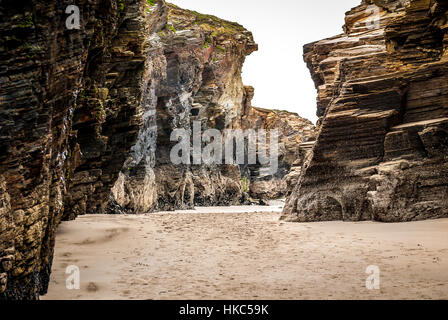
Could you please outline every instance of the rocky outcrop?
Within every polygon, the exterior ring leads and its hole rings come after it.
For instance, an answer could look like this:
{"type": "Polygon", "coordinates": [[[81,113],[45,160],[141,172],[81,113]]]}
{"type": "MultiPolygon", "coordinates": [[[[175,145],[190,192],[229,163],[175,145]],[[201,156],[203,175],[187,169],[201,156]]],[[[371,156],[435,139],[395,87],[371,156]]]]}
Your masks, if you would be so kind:
{"type": "Polygon", "coordinates": [[[265,130],[269,132],[274,129],[278,130],[278,170],[273,174],[266,170],[267,166],[259,163],[242,168],[243,170],[243,176],[248,178],[248,191],[251,198],[264,200],[263,201],[282,198],[292,191],[293,186],[297,183],[297,176],[300,171],[307,154],[306,149],[300,147],[301,145],[312,144],[316,137],[315,128],[311,121],[300,117],[298,114],[286,111],[265,109],[259,108],[252,106],[251,101],[254,95],[254,89],[251,87],[245,87],[246,92],[245,97],[244,110],[242,120],[242,126],[244,129],[265,130]]]}
{"type": "Polygon", "coordinates": [[[140,0],[80,1],[80,29],[67,29],[66,21],[70,14],[66,14],[67,6],[73,4],[66,1],[46,0],[4,1],[0,3],[0,58],[1,62],[0,79],[0,298],[33,299],[46,292],[52,261],[55,231],[60,220],[88,212],[102,212],[108,199],[109,191],[137,137],[142,118],[140,103],[142,90],[141,84],[147,58],[145,52],[146,34],[158,31],[163,2],[155,6],[140,0]]]}
{"type": "Polygon", "coordinates": [[[248,198],[242,185],[244,170],[237,165],[174,165],[170,159],[170,151],[177,142],[170,141],[174,129],[194,130],[194,123],[200,123],[200,129],[244,129],[250,126],[270,128],[278,124],[285,135],[282,170],[286,173],[290,161],[297,158],[293,146],[298,141],[304,141],[313,126],[301,119],[297,123],[295,116],[280,112],[269,112],[250,107],[249,91],[242,85],[241,70],[245,57],[258,48],[250,33],[238,24],[168,5],[162,1],[126,0],[79,1],[80,28],[68,28],[65,20],[77,12],[67,1],[45,0],[4,1],[0,2],[0,84],[0,299],[35,299],[46,292],[51,268],[56,229],[61,220],[88,213],[145,212],[186,208],[196,205],[221,205],[238,204],[248,198]]]}
{"type": "Polygon", "coordinates": [[[151,58],[147,56],[148,46],[147,35],[158,32],[163,26],[167,11],[163,2],[142,4],[140,0],[133,3],[119,4],[119,14],[124,16],[124,21],[114,29],[107,26],[106,30],[112,34],[111,40],[101,49],[95,48],[92,42],[101,43],[101,40],[90,40],[92,48],[85,67],[83,80],[86,84],[78,92],[72,127],[75,137],[75,152],[71,154],[71,169],[67,174],[70,179],[69,192],[64,200],[66,208],[66,217],[73,218],[80,214],[89,213],[103,213],[108,202],[110,191],[116,180],[130,149],[135,143],[145,115],[142,106],[142,93],[146,90],[143,79],[147,78],[147,66],[152,63],[151,58]],[[123,6],[123,13],[120,13],[120,6],[123,6]]]}
{"type": "Polygon", "coordinates": [[[304,46],[304,56],[318,90],[318,138],[312,152],[312,157],[288,201],[284,211],[284,219],[295,221],[349,220],[375,220],[387,222],[406,221],[444,217],[448,216],[448,44],[448,7],[445,1],[416,0],[398,1],[386,0],[365,1],[347,13],[344,34],[304,46]],[[380,23],[375,24],[371,16],[377,10],[380,23]]]}
{"type": "Polygon", "coordinates": [[[151,48],[151,63],[145,83],[144,101],[145,123],[140,131],[137,143],[134,147],[113,190],[114,199],[127,211],[141,213],[154,211],[190,208],[196,205],[227,205],[240,203],[242,195],[241,174],[237,165],[213,165],[194,164],[174,165],[170,159],[170,152],[178,141],[171,141],[171,133],[177,129],[183,129],[192,134],[194,122],[200,122],[201,132],[209,128],[221,130],[231,128],[240,128],[243,105],[244,88],[241,77],[241,70],[246,56],[257,49],[251,33],[238,24],[169,5],[168,21],[164,29],[150,38],[151,48]]]}
{"type": "Polygon", "coordinates": [[[145,123],[140,131],[138,141],[125,165],[113,190],[112,204],[116,202],[119,206],[111,206],[111,212],[123,212],[143,213],[162,210],[186,209],[195,206],[245,204],[250,198],[267,199],[279,198],[285,194],[287,185],[283,178],[289,172],[291,165],[298,157],[298,143],[314,138],[314,127],[311,122],[291,113],[252,108],[253,88],[243,86],[241,72],[245,57],[257,49],[251,33],[238,24],[169,5],[169,12],[166,27],[151,38],[151,63],[145,83],[144,101],[145,123]],[[222,133],[229,129],[280,129],[280,169],[274,176],[262,174],[262,166],[214,165],[198,164],[191,160],[191,165],[173,165],[169,154],[177,142],[170,141],[172,132],[177,129],[183,129],[190,133],[194,133],[194,123],[200,123],[199,130],[216,129],[222,133]]]}

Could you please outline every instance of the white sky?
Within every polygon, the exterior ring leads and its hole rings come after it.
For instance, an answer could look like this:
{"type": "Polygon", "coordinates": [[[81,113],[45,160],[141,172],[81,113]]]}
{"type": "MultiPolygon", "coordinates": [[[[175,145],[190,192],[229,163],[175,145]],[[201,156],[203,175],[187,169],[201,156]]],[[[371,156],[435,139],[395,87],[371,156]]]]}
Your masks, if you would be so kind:
{"type": "Polygon", "coordinates": [[[183,8],[190,9],[207,14],[211,14],[224,19],[237,22],[253,33],[255,41],[259,44],[259,51],[251,54],[246,60],[243,70],[243,80],[245,85],[252,85],[255,89],[255,95],[253,105],[261,108],[280,109],[296,112],[303,117],[316,121],[316,91],[308,70],[302,58],[302,48],[304,44],[326,38],[341,33],[344,22],[345,12],[360,4],[362,0],[205,0],[167,0],[183,8]]]}

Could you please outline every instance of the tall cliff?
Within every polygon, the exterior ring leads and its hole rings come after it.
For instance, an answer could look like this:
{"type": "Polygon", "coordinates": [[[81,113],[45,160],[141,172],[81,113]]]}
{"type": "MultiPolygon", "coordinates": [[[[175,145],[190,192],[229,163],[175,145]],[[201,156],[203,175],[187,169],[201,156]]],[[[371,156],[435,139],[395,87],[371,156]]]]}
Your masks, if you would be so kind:
{"type": "Polygon", "coordinates": [[[190,208],[196,205],[227,205],[240,203],[242,192],[240,184],[241,178],[238,165],[176,165],[170,161],[170,152],[177,143],[170,140],[173,130],[184,129],[191,134],[193,130],[193,122],[201,121],[200,130],[211,128],[221,130],[237,126],[237,120],[241,117],[244,88],[241,77],[242,66],[247,55],[258,49],[251,33],[238,24],[195,12],[168,5],[169,11],[166,27],[150,38],[151,48],[152,64],[148,71],[153,74],[145,82],[146,89],[144,95],[145,123],[141,129],[137,143],[134,147],[113,190],[114,200],[122,207],[130,211],[140,213],[162,210],[169,210],[190,208]]]}
{"type": "MultiPolygon", "coordinates": [[[[200,129],[223,129],[271,128],[278,126],[281,130],[281,174],[277,177],[263,177],[276,185],[297,157],[294,145],[313,136],[313,124],[293,114],[274,112],[253,108],[250,103],[254,90],[242,85],[241,70],[245,57],[258,48],[250,33],[238,24],[169,5],[163,1],[135,0],[107,0],[79,1],[80,28],[67,28],[66,20],[76,11],[67,10],[71,1],[42,0],[2,0],[0,4],[0,151],[0,291],[0,299],[35,299],[46,292],[51,268],[56,228],[62,219],[74,219],[79,214],[115,212],[117,208],[141,212],[186,208],[196,205],[220,205],[237,204],[247,199],[242,178],[256,169],[235,165],[174,165],[170,160],[170,152],[174,144],[170,137],[174,129],[183,129],[191,133],[194,121],[201,121],[200,129]]],[[[273,188],[266,184],[257,190],[273,188]]]]}
{"type": "Polygon", "coordinates": [[[299,116],[298,114],[280,110],[259,108],[252,106],[251,101],[254,95],[254,88],[245,86],[244,108],[241,122],[241,126],[246,129],[265,130],[268,132],[275,129],[278,130],[278,169],[274,174],[270,173],[266,165],[262,165],[258,163],[254,165],[243,166],[242,171],[243,176],[247,178],[249,195],[254,199],[261,199],[262,201],[282,198],[292,191],[292,187],[297,183],[297,176],[301,169],[307,153],[303,153],[301,146],[308,144],[312,144],[316,137],[316,132],[315,127],[312,122],[299,116]]]}
{"type": "Polygon", "coordinates": [[[56,227],[62,218],[68,219],[86,211],[101,212],[107,202],[109,192],[127,156],[129,150],[135,143],[142,119],[141,99],[143,88],[141,84],[147,62],[146,47],[146,35],[157,31],[163,26],[159,23],[163,5],[152,6],[141,0],[111,0],[79,1],[81,29],[68,29],[66,9],[73,1],[39,0],[2,0],[0,4],[0,84],[0,298],[33,299],[46,292],[51,268],[56,227]]]}
{"type": "Polygon", "coordinates": [[[312,123],[295,114],[257,109],[252,107],[253,88],[244,86],[241,77],[242,67],[246,57],[258,48],[251,33],[238,24],[168,4],[169,10],[165,28],[150,38],[151,48],[151,64],[145,84],[143,103],[145,113],[143,126],[140,131],[138,140],[124,166],[121,174],[113,189],[111,212],[122,211],[144,213],[153,211],[182,209],[207,205],[234,205],[246,202],[249,196],[266,199],[279,197],[286,192],[286,184],[283,179],[296,159],[297,141],[310,138],[315,132],[312,123]],[[174,129],[185,129],[189,134],[193,133],[195,123],[200,122],[200,130],[217,129],[222,133],[228,129],[280,129],[281,165],[276,177],[259,175],[260,164],[247,169],[246,166],[206,164],[176,165],[170,161],[170,152],[175,144],[170,138],[174,129]]]}
{"type": "Polygon", "coordinates": [[[304,49],[304,58],[310,70],[318,92],[318,138],[309,161],[284,209],[283,218],[292,221],[349,220],[375,220],[388,222],[405,221],[444,217],[448,216],[448,8],[446,1],[423,0],[364,0],[361,5],[347,12],[344,34],[306,45],[304,49]],[[380,23],[375,24],[372,15],[377,10],[380,23]]]}

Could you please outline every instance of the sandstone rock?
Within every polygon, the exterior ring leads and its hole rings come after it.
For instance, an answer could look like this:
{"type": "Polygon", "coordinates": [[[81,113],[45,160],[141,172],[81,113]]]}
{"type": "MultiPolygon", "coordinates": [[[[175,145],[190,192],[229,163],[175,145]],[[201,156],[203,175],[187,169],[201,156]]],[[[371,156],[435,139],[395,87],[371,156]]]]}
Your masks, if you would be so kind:
{"type": "Polygon", "coordinates": [[[295,187],[298,183],[303,171],[308,165],[311,158],[312,148],[314,147],[315,141],[307,141],[309,142],[304,142],[299,145],[299,151],[297,160],[293,163],[290,172],[285,176],[284,180],[286,184],[286,196],[290,196],[295,187]]]}
{"type": "Polygon", "coordinates": [[[152,48],[150,52],[151,64],[145,76],[143,102],[145,122],[140,130],[138,140],[124,166],[119,179],[113,189],[114,200],[127,211],[143,213],[159,210],[170,210],[191,208],[195,205],[227,205],[240,203],[242,198],[241,175],[238,166],[216,165],[173,165],[170,160],[170,151],[176,143],[169,140],[174,129],[184,129],[191,133],[194,121],[201,121],[203,130],[210,129],[240,128],[243,109],[244,88],[241,77],[241,70],[246,56],[257,49],[251,33],[238,24],[169,5],[169,18],[162,30],[149,39],[152,48]]]}
{"type": "MultiPolygon", "coordinates": [[[[0,299],[35,299],[47,290],[53,253],[55,230],[62,218],[70,219],[87,211],[100,213],[107,202],[109,192],[138,133],[138,125],[142,122],[141,105],[141,83],[146,62],[146,35],[158,31],[159,9],[147,13],[144,0],[124,0],[119,7],[113,0],[81,2],[81,29],[68,30],[65,26],[67,2],[51,0],[0,1],[0,83],[0,256],[1,262],[0,299]]],[[[160,1],[155,8],[165,8],[160,1]]]]}
{"type": "Polygon", "coordinates": [[[308,120],[300,117],[298,114],[279,110],[271,110],[253,107],[251,103],[255,90],[251,87],[245,87],[246,92],[245,96],[244,113],[242,119],[242,127],[245,129],[265,130],[268,132],[273,129],[277,129],[279,133],[279,152],[278,156],[279,166],[278,171],[274,174],[263,174],[263,165],[259,164],[246,168],[246,173],[250,181],[250,194],[253,198],[267,200],[278,199],[286,196],[291,188],[290,181],[295,174],[289,171],[295,172],[301,168],[305,155],[301,150],[299,146],[303,143],[313,143],[316,137],[315,126],[308,120]],[[296,168],[292,166],[296,162],[296,168]]]}
{"type": "Polygon", "coordinates": [[[448,95],[447,78],[448,64],[446,58],[448,52],[446,20],[448,10],[444,1],[400,1],[366,1],[346,14],[345,34],[306,45],[304,56],[318,90],[318,138],[312,152],[312,157],[288,201],[284,210],[284,219],[294,221],[350,220],[406,221],[444,217],[448,216],[448,176],[447,155],[448,95]],[[379,29],[369,27],[367,6],[373,4],[379,6],[380,20],[379,29]]]}
{"type": "Polygon", "coordinates": [[[0,293],[4,293],[6,291],[7,279],[7,274],[5,273],[0,273],[0,293]]]}
{"type": "Polygon", "coordinates": [[[251,103],[254,93],[253,88],[243,86],[241,72],[245,57],[257,49],[251,33],[236,23],[169,5],[169,17],[164,28],[149,39],[152,48],[149,54],[151,62],[146,74],[144,96],[145,121],[140,131],[138,140],[113,189],[112,203],[116,203],[127,212],[143,213],[161,210],[187,209],[196,206],[234,205],[247,202],[244,192],[250,191],[250,197],[256,198],[271,199],[282,197],[286,192],[286,184],[283,179],[298,156],[297,144],[314,138],[314,127],[311,122],[291,113],[254,108],[251,103]],[[280,169],[274,177],[261,174],[260,164],[251,167],[232,165],[193,165],[176,166],[171,163],[169,155],[175,143],[169,140],[174,129],[184,129],[192,133],[194,121],[200,121],[203,132],[210,128],[221,130],[230,129],[280,129],[280,169]],[[245,190],[242,184],[243,177],[249,177],[250,190],[245,190]]]}
{"type": "MultiPolygon", "coordinates": [[[[86,213],[122,213],[189,208],[194,205],[228,205],[251,201],[242,186],[241,168],[237,165],[175,166],[169,161],[169,151],[173,145],[169,134],[176,128],[191,130],[193,120],[201,121],[203,128],[236,129],[254,125],[269,128],[278,124],[284,132],[282,174],[286,174],[295,158],[294,143],[304,141],[301,130],[307,135],[313,126],[289,114],[264,111],[250,107],[251,93],[242,84],[241,69],[246,56],[257,49],[251,33],[235,23],[168,5],[163,1],[126,0],[80,1],[81,29],[65,29],[66,2],[53,0],[30,0],[22,1],[2,0],[0,4],[0,238],[0,299],[36,299],[47,291],[52,262],[56,228],[63,219],[69,220],[86,213]],[[114,199],[109,196],[113,186],[114,199]]],[[[430,152],[437,155],[437,143],[444,140],[443,131],[421,131],[422,139],[430,152]]],[[[272,185],[268,183],[257,188],[265,190],[272,185]]],[[[279,177],[271,183],[282,184],[279,177]]]]}

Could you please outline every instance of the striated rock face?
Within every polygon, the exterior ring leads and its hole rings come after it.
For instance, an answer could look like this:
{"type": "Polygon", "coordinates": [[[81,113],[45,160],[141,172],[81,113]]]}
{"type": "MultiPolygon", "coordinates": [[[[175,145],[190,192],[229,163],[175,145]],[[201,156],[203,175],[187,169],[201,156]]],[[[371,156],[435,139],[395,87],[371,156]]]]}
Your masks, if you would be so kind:
{"type": "Polygon", "coordinates": [[[318,90],[319,135],[312,152],[312,157],[288,201],[284,211],[284,219],[296,221],[347,220],[375,220],[387,222],[406,221],[444,217],[448,216],[448,8],[446,1],[415,0],[400,1],[365,1],[347,13],[344,34],[304,46],[304,56],[318,90]],[[379,29],[373,28],[369,18],[368,5],[378,5],[380,17],[379,29]]]}
{"type": "Polygon", "coordinates": [[[0,151],[0,299],[34,299],[46,292],[50,273],[56,227],[62,218],[68,219],[87,212],[101,212],[107,202],[109,191],[137,137],[142,117],[140,104],[142,89],[141,85],[146,62],[145,41],[147,34],[158,31],[161,12],[147,7],[144,0],[125,0],[79,1],[81,29],[66,29],[66,8],[73,2],[50,0],[0,1],[0,151]]]}
{"type": "Polygon", "coordinates": [[[89,213],[104,213],[111,189],[114,184],[131,148],[134,144],[143,121],[142,94],[146,89],[143,85],[147,66],[152,63],[147,54],[148,48],[147,36],[160,30],[164,25],[163,20],[167,13],[163,1],[151,6],[140,1],[124,4],[123,13],[118,12],[119,16],[123,16],[124,21],[115,28],[105,27],[112,36],[108,43],[104,44],[104,48],[96,48],[92,43],[100,43],[107,40],[91,40],[91,46],[84,71],[84,85],[77,95],[76,108],[74,112],[72,128],[75,135],[75,152],[71,154],[71,169],[67,174],[70,179],[70,191],[64,200],[66,207],[66,218],[73,218],[80,214],[89,213]]]}
{"type": "Polygon", "coordinates": [[[221,130],[241,127],[241,120],[243,109],[244,88],[241,77],[242,66],[247,55],[258,49],[251,33],[238,24],[169,5],[168,21],[164,29],[150,38],[151,48],[150,56],[152,61],[145,79],[144,102],[145,122],[140,131],[137,143],[134,147],[113,190],[113,199],[127,211],[140,213],[145,212],[190,208],[196,205],[228,205],[240,203],[242,194],[240,169],[237,165],[173,165],[170,159],[171,149],[178,143],[170,140],[173,129],[184,129],[188,132],[193,133],[193,122],[200,121],[202,131],[211,128],[221,130]]]}
{"type": "Polygon", "coordinates": [[[142,212],[188,208],[194,205],[224,205],[237,204],[247,199],[242,181],[247,168],[236,165],[173,165],[170,160],[170,152],[175,143],[169,138],[174,129],[184,129],[191,133],[197,120],[202,130],[213,129],[279,128],[281,132],[281,171],[278,176],[261,178],[272,182],[262,184],[251,176],[252,193],[261,197],[276,197],[266,189],[283,187],[281,180],[297,157],[296,144],[312,138],[313,125],[297,116],[281,112],[270,112],[250,106],[251,90],[242,86],[241,69],[246,56],[257,49],[251,34],[238,24],[168,5],[161,1],[131,0],[103,0],[79,1],[81,28],[69,30],[66,25],[68,1],[45,0],[2,0],[0,4],[0,199],[0,299],[35,299],[46,293],[51,268],[56,229],[61,220],[88,213],[142,212]]]}
{"type": "Polygon", "coordinates": [[[247,202],[250,197],[258,199],[276,199],[286,194],[287,184],[284,177],[299,156],[298,144],[314,138],[314,127],[311,122],[291,113],[264,110],[252,107],[251,103],[254,93],[253,88],[243,86],[241,72],[245,57],[257,49],[251,33],[238,24],[169,5],[169,11],[166,27],[157,34],[151,36],[150,66],[145,79],[144,102],[145,122],[140,131],[138,140],[113,189],[110,212],[123,212],[144,213],[153,211],[182,209],[200,206],[234,205],[247,202]],[[229,129],[280,129],[280,169],[275,176],[262,174],[262,166],[214,165],[196,164],[193,160],[191,165],[173,165],[170,158],[170,152],[176,143],[169,138],[175,129],[183,129],[193,134],[195,122],[200,122],[200,130],[217,129],[222,133],[229,129]]]}
{"type": "Polygon", "coordinates": [[[279,146],[278,151],[278,171],[273,175],[265,170],[267,166],[259,164],[249,166],[243,169],[243,173],[249,177],[248,182],[249,195],[253,198],[265,200],[278,199],[283,197],[290,193],[297,182],[306,153],[300,145],[312,144],[316,137],[315,126],[308,120],[300,117],[298,114],[285,111],[256,108],[251,105],[251,101],[254,95],[254,89],[251,87],[245,87],[245,96],[244,111],[242,119],[242,127],[246,129],[253,129],[257,130],[262,129],[268,132],[273,129],[277,129],[279,134],[278,141],[279,146]]]}

